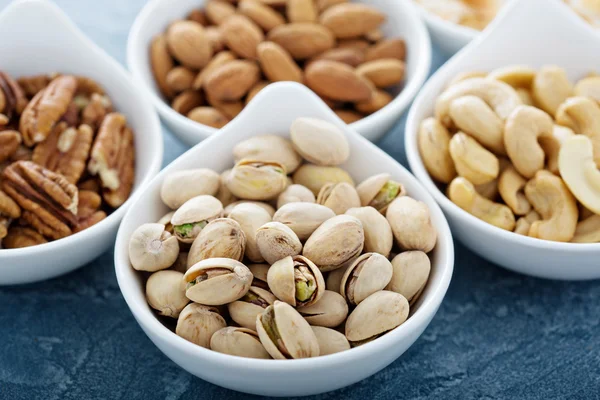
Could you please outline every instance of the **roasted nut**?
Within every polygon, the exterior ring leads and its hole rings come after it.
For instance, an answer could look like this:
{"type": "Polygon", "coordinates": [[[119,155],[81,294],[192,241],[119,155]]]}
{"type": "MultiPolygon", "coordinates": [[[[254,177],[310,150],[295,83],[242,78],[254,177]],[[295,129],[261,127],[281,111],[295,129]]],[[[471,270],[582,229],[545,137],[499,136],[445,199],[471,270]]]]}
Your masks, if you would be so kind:
{"type": "Polygon", "coordinates": [[[428,256],[423,251],[408,251],[399,254],[391,260],[391,264],[393,269],[393,273],[390,282],[385,289],[391,291],[396,292],[402,295],[409,301],[411,305],[417,300],[428,281],[431,269],[431,263],[428,256]]]}
{"type": "Polygon", "coordinates": [[[267,32],[278,26],[286,24],[283,16],[272,8],[260,1],[254,0],[240,0],[238,7],[238,11],[255,22],[258,25],[267,32]]]}
{"type": "Polygon", "coordinates": [[[228,48],[243,58],[250,59],[257,59],[257,47],[264,39],[264,35],[260,27],[250,19],[243,15],[238,14],[228,17],[221,26],[221,30],[224,42],[228,48]]]}
{"type": "Polygon", "coordinates": [[[596,166],[600,169],[600,106],[594,101],[585,97],[575,97],[566,100],[558,109],[556,115],[556,120],[558,124],[564,125],[570,127],[575,133],[585,135],[591,140],[596,166]]]}
{"type": "Polygon", "coordinates": [[[402,39],[396,39],[392,38],[382,40],[365,50],[365,61],[372,61],[377,59],[390,58],[395,58],[404,61],[406,57],[406,42],[402,39]]]}
{"type": "Polygon", "coordinates": [[[2,247],[5,249],[11,249],[29,247],[47,243],[47,240],[40,234],[31,228],[18,226],[9,227],[7,234],[2,240],[2,247]]]}
{"type": "Polygon", "coordinates": [[[437,181],[444,183],[449,183],[456,175],[455,167],[449,151],[449,147],[451,136],[447,129],[436,118],[427,118],[421,122],[418,134],[418,139],[419,151],[425,167],[430,175],[437,181]]]}
{"type": "Polygon", "coordinates": [[[336,167],[319,166],[311,164],[304,164],[296,170],[296,171],[293,175],[293,182],[296,184],[300,184],[308,188],[316,195],[317,195],[323,186],[328,183],[338,183],[345,182],[354,185],[354,182],[348,173],[343,169],[336,167]]]}
{"type": "Polygon", "coordinates": [[[278,197],[277,202],[277,207],[278,209],[289,203],[301,202],[314,203],[316,202],[315,196],[312,191],[304,186],[297,184],[292,184],[285,189],[278,197]]]}
{"type": "Polygon", "coordinates": [[[225,258],[210,258],[199,262],[187,270],[185,274],[184,279],[187,284],[186,289],[186,296],[191,300],[198,303],[209,305],[222,305],[230,303],[241,298],[248,292],[253,278],[251,272],[245,265],[238,261],[225,258]]]}
{"type": "Polygon", "coordinates": [[[142,225],[135,230],[130,239],[129,246],[129,259],[134,269],[141,271],[147,271],[152,272],[168,268],[176,261],[179,251],[179,244],[176,238],[166,231],[164,225],[153,223],[148,223],[142,225]]]}
{"type": "Polygon", "coordinates": [[[320,96],[339,101],[346,102],[355,102],[368,101],[372,96],[374,87],[370,80],[361,75],[359,75],[355,69],[343,63],[329,60],[320,60],[312,62],[308,65],[305,71],[305,82],[307,86],[320,96]]]}
{"type": "Polygon", "coordinates": [[[517,220],[515,225],[514,232],[521,235],[527,236],[533,222],[541,220],[541,216],[534,210],[532,210],[526,215],[522,217],[517,220]]]}
{"type": "Polygon", "coordinates": [[[317,197],[317,203],[330,208],[338,215],[345,213],[348,209],[361,206],[361,201],[356,189],[348,183],[343,182],[341,183],[329,183],[322,187],[317,197]]]}
{"type": "Polygon", "coordinates": [[[317,339],[320,351],[320,356],[332,354],[344,351],[350,349],[350,345],[344,334],[332,329],[327,328],[318,326],[311,326],[312,329],[317,339]]]}
{"type": "Polygon", "coordinates": [[[329,166],[333,166],[342,164],[350,157],[350,149],[349,144],[342,130],[330,123],[319,119],[311,118],[297,118],[292,123],[290,130],[290,136],[295,149],[303,158],[316,165],[329,166]]]}
{"type": "Polygon", "coordinates": [[[294,256],[299,255],[302,249],[302,245],[296,234],[290,228],[283,224],[278,222],[268,222],[259,228],[256,232],[256,242],[261,254],[267,263],[272,264],[289,256],[294,256]]]}
{"type": "Polygon", "coordinates": [[[335,38],[329,29],[319,24],[311,23],[290,23],[273,28],[267,35],[267,39],[278,44],[288,51],[294,59],[300,60],[310,58],[334,47],[335,43],[335,38]]]}
{"type": "Polygon", "coordinates": [[[573,87],[568,78],[565,70],[555,66],[544,66],[536,74],[532,84],[532,92],[535,102],[542,109],[551,115],[555,115],[558,108],[566,99],[572,95],[573,91],[573,87]]]}
{"type": "Polygon", "coordinates": [[[175,262],[171,267],[171,269],[172,269],[179,272],[184,273],[188,270],[187,264],[188,252],[183,251],[179,253],[175,262]]]}
{"type": "Polygon", "coordinates": [[[320,16],[320,23],[331,30],[337,38],[353,38],[362,36],[379,27],[386,19],[385,15],[374,8],[360,3],[342,3],[327,8],[320,16]]]}
{"type": "Polygon", "coordinates": [[[325,290],[325,284],[323,276],[315,264],[305,257],[296,255],[297,256],[289,256],[278,261],[273,264],[268,271],[267,280],[269,287],[274,295],[280,300],[285,302],[293,306],[308,306],[314,304],[322,297],[325,290]]]}
{"type": "Polygon", "coordinates": [[[239,204],[233,209],[229,215],[230,218],[238,222],[245,234],[246,238],[246,244],[245,257],[255,263],[263,262],[264,260],[257,243],[256,234],[258,228],[271,221],[271,217],[268,212],[259,206],[254,204],[239,204]]]}
{"type": "Polygon", "coordinates": [[[252,204],[258,206],[264,210],[272,217],[275,213],[275,209],[269,204],[265,202],[257,201],[243,200],[239,200],[231,203],[224,209],[224,217],[228,217],[235,207],[241,204],[252,204]]]}
{"type": "Polygon", "coordinates": [[[288,203],[277,210],[273,217],[273,221],[282,223],[294,231],[300,240],[307,240],[319,226],[326,221],[335,216],[335,213],[329,208],[318,204],[308,203],[288,203]]]}
{"type": "Polygon", "coordinates": [[[342,278],[340,285],[340,293],[347,301],[351,305],[357,305],[372,294],[383,289],[389,284],[392,277],[392,265],[387,258],[380,254],[376,253],[365,253],[353,262],[347,270],[342,278]]]}
{"type": "Polygon", "coordinates": [[[226,184],[230,191],[236,196],[243,199],[256,200],[268,200],[276,197],[284,190],[287,185],[285,167],[280,163],[269,161],[256,161],[248,159],[243,159],[237,163],[227,178],[226,184]]]}
{"type": "Polygon", "coordinates": [[[228,325],[220,314],[217,308],[194,303],[191,303],[184,308],[180,314],[177,323],[176,330],[176,334],[185,339],[193,343],[206,348],[210,348],[210,340],[214,333],[228,325]]]}
{"type": "Polygon", "coordinates": [[[260,80],[260,71],[256,63],[246,60],[233,60],[217,67],[204,78],[203,82],[203,86],[208,96],[220,101],[238,101],[260,80]]]}
{"type": "Polygon", "coordinates": [[[311,305],[298,307],[297,311],[303,316],[306,321],[312,325],[322,326],[331,328],[339,326],[343,322],[344,322],[348,314],[348,305],[343,297],[339,293],[329,290],[325,290],[321,298],[315,303],[311,305]]]}
{"type": "Polygon", "coordinates": [[[249,329],[256,328],[256,317],[262,313],[268,306],[273,304],[276,298],[273,294],[266,289],[263,289],[259,287],[251,286],[248,292],[240,299],[228,304],[228,310],[232,320],[241,326],[249,329]]]}
{"type": "Polygon", "coordinates": [[[183,115],[187,115],[194,109],[203,105],[204,103],[204,97],[202,93],[198,91],[192,90],[186,90],[175,97],[171,103],[171,107],[177,112],[183,115]]]}
{"type": "Polygon", "coordinates": [[[192,87],[196,90],[200,90],[203,86],[206,79],[211,73],[215,71],[221,66],[227,63],[236,59],[235,53],[228,51],[224,51],[215,55],[209,63],[199,72],[194,81],[192,87]]]}
{"type": "Polygon", "coordinates": [[[234,146],[233,153],[236,163],[244,159],[249,159],[267,161],[282,164],[285,168],[286,173],[293,173],[302,162],[302,158],[294,149],[291,142],[287,139],[283,137],[275,135],[261,135],[252,137],[241,142],[234,146]]]}
{"type": "Polygon", "coordinates": [[[520,175],[512,165],[504,170],[500,175],[498,181],[498,188],[500,195],[504,201],[512,210],[517,215],[525,215],[532,209],[524,194],[523,190],[527,182],[527,180],[520,175]]]}
{"type": "Polygon", "coordinates": [[[215,25],[219,25],[223,23],[228,18],[236,13],[235,7],[226,1],[216,0],[211,0],[206,3],[205,7],[205,11],[207,19],[215,25]]]}
{"type": "Polygon", "coordinates": [[[167,74],[165,79],[166,83],[174,92],[178,93],[192,88],[193,83],[195,79],[196,75],[192,70],[186,67],[182,66],[177,66],[170,70],[167,74]]]}
{"type": "Polygon", "coordinates": [[[270,359],[270,355],[265,349],[258,338],[258,334],[254,331],[246,328],[231,327],[227,327],[221,329],[214,333],[210,341],[210,349],[217,352],[242,357],[264,359],[270,359]]]}
{"type": "Polygon", "coordinates": [[[273,42],[265,41],[267,42],[260,43],[256,49],[261,67],[265,76],[272,82],[285,81],[293,81],[302,83],[303,77],[303,72],[293,59],[289,53],[279,45],[273,42]]]}
{"type": "Polygon", "coordinates": [[[19,84],[12,79],[8,74],[0,71],[0,125],[7,125],[15,115],[21,114],[27,105],[27,100],[24,93],[19,84]]]}
{"type": "Polygon", "coordinates": [[[166,35],[166,40],[168,48],[173,57],[185,66],[194,69],[199,69],[205,66],[209,62],[213,52],[211,44],[203,26],[193,21],[180,20],[173,23],[168,29],[166,35]]]}
{"type": "Polygon", "coordinates": [[[582,96],[590,98],[598,102],[600,101],[600,76],[589,76],[582,79],[577,82],[574,88],[574,96],[582,96]]]}
{"type": "Polygon", "coordinates": [[[219,188],[215,196],[222,203],[225,208],[224,211],[224,215],[227,216],[228,214],[227,207],[238,200],[229,190],[226,185],[225,181],[231,170],[229,169],[222,172],[220,176],[219,183],[219,188]]]}
{"type": "Polygon", "coordinates": [[[393,245],[393,237],[392,230],[389,223],[385,217],[373,207],[368,206],[366,207],[352,208],[346,211],[346,214],[355,217],[360,220],[363,227],[365,240],[364,245],[364,251],[368,253],[379,253],[388,258],[393,245]]]}
{"type": "Polygon", "coordinates": [[[559,169],[558,162],[560,149],[565,141],[570,137],[576,135],[571,128],[555,124],[553,128],[552,135],[547,135],[539,138],[539,142],[546,156],[546,169],[559,176],[559,169]]]}
{"type": "Polygon", "coordinates": [[[220,186],[220,178],[218,174],[211,169],[203,168],[191,169],[174,172],[166,176],[161,187],[161,199],[167,206],[174,210],[178,209],[187,201],[196,196],[205,195],[215,196],[220,186]]]}
{"type": "Polygon", "coordinates": [[[328,290],[333,291],[337,293],[341,293],[341,281],[346,271],[350,266],[352,264],[348,264],[347,266],[331,271],[327,274],[326,282],[326,286],[328,290]]]}
{"type": "Polygon", "coordinates": [[[234,220],[227,218],[218,218],[210,222],[203,228],[198,236],[194,241],[190,249],[187,262],[188,268],[203,260],[211,258],[229,258],[239,261],[243,260],[246,244],[246,237],[244,232],[238,223],[234,220]]]}
{"type": "Polygon", "coordinates": [[[383,174],[374,175],[361,182],[356,188],[360,198],[362,206],[370,206],[384,214],[389,206],[395,199],[405,195],[406,194],[403,185],[390,179],[390,175],[386,173],[381,173],[383,174]]]}
{"type": "Polygon", "coordinates": [[[265,290],[269,290],[267,280],[268,269],[270,268],[270,264],[249,264],[248,267],[254,276],[252,285],[265,290]]]}
{"type": "Polygon", "coordinates": [[[88,103],[81,111],[81,122],[91,127],[95,132],[99,128],[106,115],[113,112],[112,104],[110,100],[107,96],[96,93],[92,93],[88,103]]]}
{"type": "Polygon", "coordinates": [[[163,271],[154,272],[148,279],[146,283],[146,297],[150,306],[159,312],[159,315],[175,318],[178,318],[181,312],[190,301],[185,294],[185,284],[182,273],[176,271],[167,270],[163,271]]]}
{"type": "Polygon", "coordinates": [[[356,73],[372,82],[377,88],[386,88],[400,84],[404,80],[405,72],[405,66],[404,62],[394,58],[388,59],[380,59],[366,62],[356,68],[356,73]]]}
{"type": "Polygon", "coordinates": [[[10,130],[6,130],[4,131],[0,131],[0,163],[2,163],[10,158],[17,150],[22,141],[20,133],[18,131],[10,130]]]}
{"type": "MultiPolygon", "coordinates": [[[[579,222],[578,222],[572,242],[575,243],[600,243],[600,215],[593,215],[579,222]]],[[[5,238],[3,244],[7,239],[5,238]]]]}
{"type": "Polygon", "coordinates": [[[474,139],[461,132],[459,132],[452,137],[449,147],[450,153],[455,165],[458,175],[464,177],[474,184],[478,185],[487,183],[498,177],[499,171],[499,161],[497,157],[482,146],[474,139]]]}
{"type": "Polygon", "coordinates": [[[102,204],[102,199],[100,195],[93,191],[83,190],[79,190],[79,198],[77,216],[77,222],[73,229],[73,233],[76,233],[86,229],[106,218],[106,212],[99,210],[102,204]]]}
{"type": "Polygon", "coordinates": [[[202,229],[211,221],[221,217],[223,213],[222,203],[212,196],[206,195],[200,195],[187,201],[180,207],[176,211],[171,220],[175,237],[184,243],[192,243],[199,234],[202,229]]]}
{"type": "Polygon", "coordinates": [[[431,222],[429,209],[425,203],[415,200],[407,196],[397,198],[391,203],[386,213],[386,217],[391,227],[396,241],[401,248],[407,250],[420,250],[427,253],[433,249],[437,241],[437,233],[431,222]]]}
{"type": "Polygon", "coordinates": [[[357,110],[361,112],[366,114],[370,114],[375,112],[383,108],[392,102],[393,98],[390,94],[382,90],[376,90],[368,101],[356,103],[355,106],[357,110]]]}

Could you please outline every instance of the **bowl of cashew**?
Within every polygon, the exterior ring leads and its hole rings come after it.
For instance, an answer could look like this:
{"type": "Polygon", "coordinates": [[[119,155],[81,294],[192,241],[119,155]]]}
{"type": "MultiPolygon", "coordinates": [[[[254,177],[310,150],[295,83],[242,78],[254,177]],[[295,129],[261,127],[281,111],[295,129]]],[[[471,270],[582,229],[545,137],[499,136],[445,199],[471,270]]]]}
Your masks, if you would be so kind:
{"type": "Polygon", "coordinates": [[[600,37],[561,1],[532,0],[510,4],[486,31],[440,69],[429,81],[416,99],[409,113],[405,134],[406,151],[411,169],[442,207],[457,238],[477,254],[512,271],[547,279],[580,280],[600,278],[600,109],[600,77],[590,72],[600,64],[600,37]]]}

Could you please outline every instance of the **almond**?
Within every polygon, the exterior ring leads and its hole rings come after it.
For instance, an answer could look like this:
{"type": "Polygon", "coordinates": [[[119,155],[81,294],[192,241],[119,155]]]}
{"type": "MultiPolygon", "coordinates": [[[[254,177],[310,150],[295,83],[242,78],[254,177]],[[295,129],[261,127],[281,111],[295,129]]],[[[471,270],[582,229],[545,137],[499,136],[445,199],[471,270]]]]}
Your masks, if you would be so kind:
{"type": "Polygon", "coordinates": [[[343,3],[347,3],[349,1],[347,0],[316,0],[316,4],[319,11],[319,12],[323,12],[326,9],[332,6],[343,3]]]}
{"type": "Polygon", "coordinates": [[[285,20],[283,16],[270,7],[256,0],[242,0],[239,4],[238,8],[239,12],[254,21],[260,27],[267,32],[276,27],[285,24],[285,20]]]}
{"type": "Polygon", "coordinates": [[[166,82],[166,77],[168,73],[173,67],[174,63],[167,49],[167,43],[164,35],[156,35],[151,42],[150,55],[150,60],[152,71],[158,87],[164,96],[171,99],[175,94],[166,82]]]}
{"type": "Polygon", "coordinates": [[[302,71],[300,68],[285,49],[279,45],[273,42],[266,41],[260,44],[257,49],[259,60],[264,74],[271,82],[284,81],[289,81],[302,82],[302,71]]]}
{"type": "Polygon", "coordinates": [[[370,100],[365,101],[361,102],[355,104],[356,109],[362,113],[366,114],[370,114],[375,112],[381,109],[391,102],[393,98],[390,94],[382,90],[376,90],[373,94],[370,100]]]}
{"type": "Polygon", "coordinates": [[[356,73],[368,79],[378,88],[386,88],[400,83],[404,79],[405,65],[402,61],[395,59],[379,59],[362,64],[356,69],[356,73]]]}
{"type": "Polygon", "coordinates": [[[168,48],[173,57],[185,66],[195,69],[199,69],[207,64],[212,56],[212,47],[207,35],[202,25],[192,21],[185,21],[181,20],[175,22],[168,28],[166,37],[168,48]]]}
{"type": "Polygon", "coordinates": [[[193,10],[188,14],[187,19],[198,23],[204,26],[208,26],[208,20],[204,11],[205,10],[203,10],[197,9],[193,10]]]}
{"type": "Polygon", "coordinates": [[[378,42],[384,38],[384,34],[383,33],[380,29],[377,28],[365,34],[365,38],[369,41],[374,43],[378,42]]]}
{"type": "Polygon", "coordinates": [[[404,40],[400,39],[385,39],[367,49],[365,55],[365,61],[371,61],[386,58],[394,58],[399,60],[404,61],[406,57],[406,46],[404,40]]]}
{"type": "Polygon", "coordinates": [[[337,42],[338,44],[337,48],[353,48],[364,52],[365,51],[372,45],[367,41],[363,39],[342,39],[337,42]]]}
{"type": "Polygon", "coordinates": [[[208,65],[201,70],[196,77],[193,84],[193,88],[197,90],[201,89],[205,78],[212,72],[217,68],[226,63],[232,61],[236,59],[234,53],[228,51],[224,51],[215,55],[208,65]]]}
{"type": "Polygon", "coordinates": [[[254,62],[243,60],[233,60],[217,68],[208,75],[206,77],[204,81],[203,86],[209,96],[220,101],[236,101],[241,99],[260,78],[260,71],[258,67],[254,62]]]}
{"type": "Polygon", "coordinates": [[[166,77],[166,82],[173,91],[178,93],[191,88],[196,75],[193,71],[185,67],[181,66],[177,66],[169,71],[166,77]]]}
{"type": "Polygon", "coordinates": [[[369,100],[372,94],[373,87],[368,80],[357,74],[353,68],[345,64],[339,62],[326,60],[321,60],[313,62],[309,65],[305,72],[305,78],[307,86],[321,96],[334,100],[353,102],[357,102],[369,100]]]}
{"type": "Polygon", "coordinates": [[[288,19],[291,23],[302,22],[317,22],[318,16],[317,10],[313,0],[288,0],[287,5],[287,15],[288,19]]]}
{"type": "Polygon", "coordinates": [[[222,26],[222,33],[224,41],[231,50],[243,58],[252,59],[256,59],[257,57],[256,49],[259,43],[264,40],[264,35],[261,29],[250,19],[242,15],[235,15],[228,18],[222,26]]]}
{"type": "Polygon", "coordinates": [[[218,0],[211,0],[206,3],[205,8],[205,12],[207,17],[213,24],[218,25],[222,24],[226,19],[236,13],[235,7],[231,4],[224,1],[218,0]]]}
{"type": "Polygon", "coordinates": [[[242,102],[240,101],[231,102],[227,102],[219,101],[207,95],[207,101],[210,105],[218,110],[230,119],[235,118],[242,110],[244,106],[242,102]]]}
{"type": "Polygon", "coordinates": [[[229,121],[229,119],[219,111],[212,107],[196,107],[190,111],[187,115],[187,117],[199,123],[213,127],[219,129],[226,125],[229,121]]]}
{"type": "Polygon", "coordinates": [[[361,64],[365,61],[364,52],[355,48],[350,47],[348,48],[335,48],[327,51],[321,54],[314,58],[309,62],[320,60],[328,60],[341,62],[350,66],[355,67],[361,64]]]}
{"type": "Polygon", "coordinates": [[[335,38],[329,30],[321,25],[312,23],[293,23],[276,27],[268,33],[268,39],[278,44],[288,51],[294,59],[303,59],[310,58],[334,47],[335,43],[335,38]]]}
{"type": "Polygon", "coordinates": [[[246,105],[263,89],[271,83],[268,81],[259,81],[251,88],[245,100],[245,105],[246,105]]]}
{"type": "Polygon", "coordinates": [[[205,28],[206,35],[207,35],[215,54],[224,50],[224,44],[222,34],[218,26],[210,26],[205,28]]]}
{"type": "Polygon", "coordinates": [[[373,8],[359,3],[342,3],[331,7],[325,10],[321,15],[320,20],[321,24],[328,28],[338,38],[353,38],[362,36],[379,27],[385,20],[385,15],[373,8]]]}
{"type": "Polygon", "coordinates": [[[181,114],[185,115],[192,109],[196,107],[200,106],[204,104],[204,99],[201,92],[192,90],[187,90],[178,95],[173,101],[171,105],[174,110],[181,114]]]}
{"type": "Polygon", "coordinates": [[[334,111],[339,118],[343,120],[346,124],[350,124],[358,121],[362,119],[364,116],[359,113],[355,111],[350,110],[336,109],[334,111]]]}
{"type": "Polygon", "coordinates": [[[266,5],[273,7],[283,7],[286,5],[287,1],[288,0],[257,0],[260,2],[266,5]]]}

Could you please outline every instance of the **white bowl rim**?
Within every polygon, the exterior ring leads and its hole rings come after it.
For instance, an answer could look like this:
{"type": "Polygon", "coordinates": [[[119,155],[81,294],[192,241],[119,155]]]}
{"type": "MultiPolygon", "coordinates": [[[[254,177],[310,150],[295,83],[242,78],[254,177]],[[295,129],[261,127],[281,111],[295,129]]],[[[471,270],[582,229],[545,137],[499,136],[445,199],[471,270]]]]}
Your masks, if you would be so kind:
{"type": "MultiPolygon", "coordinates": [[[[283,365],[289,372],[297,371],[318,363],[320,367],[326,367],[360,359],[361,355],[382,350],[393,345],[397,338],[407,332],[417,330],[419,326],[427,324],[428,315],[436,312],[447,292],[453,272],[455,259],[452,235],[447,220],[438,205],[433,200],[434,212],[440,214],[440,226],[438,226],[438,243],[444,242],[444,246],[447,250],[443,255],[447,260],[446,264],[442,265],[441,275],[437,286],[432,288],[430,295],[425,298],[417,311],[400,326],[373,341],[347,351],[315,358],[288,360],[270,360],[252,359],[215,352],[192,343],[178,336],[164,325],[151,313],[139,313],[137,309],[133,286],[125,274],[125,269],[131,269],[129,262],[121,263],[120,259],[125,257],[124,252],[125,245],[116,245],[115,250],[115,267],[117,279],[123,297],[140,325],[165,339],[179,350],[199,359],[203,359],[221,366],[244,369],[259,368],[267,372],[279,370],[283,365]]],[[[293,87],[297,90],[304,90],[322,102],[315,94],[303,85],[293,82],[277,82],[262,90],[256,97],[257,101],[249,104],[241,113],[252,113],[253,107],[259,107],[263,97],[271,96],[271,92],[293,87]]],[[[179,157],[183,157],[190,152],[195,152],[197,147],[202,147],[214,140],[218,140],[219,136],[215,135],[207,139],[179,157]]],[[[356,135],[358,139],[364,141],[364,146],[376,146],[350,128],[347,134],[356,135]]],[[[147,185],[146,189],[169,172],[168,166],[162,171],[147,185]]],[[[117,235],[117,243],[127,239],[120,237],[124,234],[121,228],[117,235]]],[[[403,166],[394,160],[406,174],[413,175],[403,166]]],[[[422,195],[432,197],[427,190],[422,190],[422,195]]],[[[383,156],[393,159],[386,153],[381,150],[383,156]]],[[[235,130],[235,125],[230,128],[235,130]]]]}
{"type": "MultiPolygon", "coordinates": [[[[482,31],[469,27],[454,23],[443,18],[434,13],[427,10],[418,4],[415,4],[424,20],[430,25],[439,31],[443,32],[449,36],[458,37],[463,41],[467,42],[470,41],[479,35],[482,31]]],[[[416,0],[409,0],[414,2],[416,0]]]]}

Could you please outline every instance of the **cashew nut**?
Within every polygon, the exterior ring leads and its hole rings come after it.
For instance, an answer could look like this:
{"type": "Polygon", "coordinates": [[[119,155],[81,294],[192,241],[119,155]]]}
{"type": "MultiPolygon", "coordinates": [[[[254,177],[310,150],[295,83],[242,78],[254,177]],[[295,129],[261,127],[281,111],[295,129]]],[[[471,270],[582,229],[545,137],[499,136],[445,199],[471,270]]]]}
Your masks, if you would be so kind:
{"type": "Polygon", "coordinates": [[[524,194],[523,189],[528,181],[520,175],[512,165],[504,170],[498,179],[498,187],[500,195],[504,201],[512,210],[517,215],[525,215],[531,210],[531,206],[524,194]]]}
{"type": "Polygon", "coordinates": [[[534,106],[534,100],[530,90],[523,88],[516,88],[516,91],[524,105],[534,106]]]}
{"type": "Polygon", "coordinates": [[[573,238],[578,220],[578,211],[577,204],[575,199],[561,178],[556,176],[549,171],[543,170],[535,174],[535,178],[530,180],[525,187],[525,194],[530,203],[533,207],[541,216],[543,220],[533,222],[529,231],[529,236],[541,239],[564,242],[569,242],[573,238]]]}
{"type": "Polygon", "coordinates": [[[485,147],[497,154],[506,154],[503,138],[504,123],[488,105],[479,97],[469,95],[458,98],[451,102],[449,111],[451,119],[456,127],[474,138],[485,147]]]}
{"type": "Polygon", "coordinates": [[[578,223],[575,232],[572,242],[577,243],[600,243],[600,215],[593,215],[578,223]]]}
{"type": "MultiPolygon", "coordinates": [[[[478,185],[474,185],[476,191],[482,196],[488,199],[493,201],[497,198],[499,193],[498,186],[498,178],[484,184],[478,185]]],[[[499,177],[505,169],[512,165],[508,159],[500,156],[499,161],[499,177]]]]}
{"type": "Polygon", "coordinates": [[[452,137],[449,146],[450,154],[455,165],[458,175],[464,177],[474,184],[482,184],[487,183],[498,177],[499,171],[499,162],[497,157],[482,146],[474,139],[462,132],[459,132],[452,137]]]}
{"type": "Polygon", "coordinates": [[[534,107],[528,106],[518,106],[509,117],[506,122],[504,134],[504,140],[507,153],[517,171],[526,178],[532,178],[536,172],[544,168],[545,153],[538,142],[540,137],[551,136],[553,128],[553,120],[548,114],[534,107]]]}
{"type": "Polygon", "coordinates": [[[457,74],[448,84],[447,87],[449,87],[455,84],[463,81],[468,79],[477,78],[482,78],[486,77],[488,73],[483,71],[468,71],[457,74]]]}
{"type": "Polygon", "coordinates": [[[574,90],[574,94],[577,96],[583,96],[588,97],[600,103],[600,76],[591,76],[582,79],[576,83],[574,90]]]}
{"type": "Polygon", "coordinates": [[[556,120],[558,124],[564,125],[570,127],[576,133],[586,135],[591,139],[593,146],[594,159],[596,166],[600,167],[600,105],[594,101],[586,97],[574,97],[566,100],[559,108],[556,113],[556,120]]]}
{"type": "Polygon", "coordinates": [[[539,140],[540,145],[545,152],[546,158],[547,169],[557,175],[559,174],[558,165],[558,158],[560,149],[563,142],[570,137],[575,135],[574,133],[570,128],[555,124],[553,128],[552,135],[541,137],[539,140]]]}
{"type": "Polygon", "coordinates": [[[464,210],[478,218],[488,223],[505,230],[512,231],[515,225],[515,218],[513,213],[508,206],[491,201],[479,195],[474,188],[473,184],[466,179],[461,177],[457,177],[452,181],[448,187],[448,196],[450,200],[464,210]]]}
{"type": "Polygon", "coordinates": [[[505,120],[512,112],[516,107],[522,104],[520,97],[514,89],[509,85],[503,82],[485,78],[473,78],[461,81],[451,86],[442,93],[438,98],[435,105],[435,116],[439,120],[446,126],[450,126],[452,122],[449,113],[451,103],[456,99],[464,96],[471,95],[479,97],[493,109],[500,119],[505,120]]]}
{"type": "Polygon", "coordinates": [[[515,88],[530,88],[536,75],[536,70],[528,66],[512,65],[510,66],[502,67],[492,71],[488,76],[488,78],[498,80],[506,83],[515,88]]]}
{"type": "Polygon", "coordinates": [[[562,177],[568,187],[577,200],[587,208],[596,214],[600,214],[600,171],[596,166],[593,159],[593,153],[592,142],[587,136],[581,135],[575,135],[564,142],[559,153],[559,170],[562,177]]]}
{"type": "Polygon", "coordinates": [[[434,118],[427,118],[421,123],[418,135],[418,145],[425,167],[434,180],[444,183],[449,183],[456,175],[456,170],[449,151],[449,144],[451,136],[447,129],[438,121],[434,118]]]}
{"type": "Polygon", "coordinates": [[[558,108],[566,99],[572,95],[573,91],[573,87],[567,76],[566,71],[562,68],[555,66],[543,66],[536,75],[533,81],[532,88],[532,92],[534,100],[542,109],[554,116],[558,108]]]}
{"type": "Polygon", "coordinates": [[[531,210],[529,213],[522,217],[517,220],[514,231],[515,233],[526,236],[529,234],[530,227],[533,222],[541,220],[541,216],[535,210],[531,210]]]}

